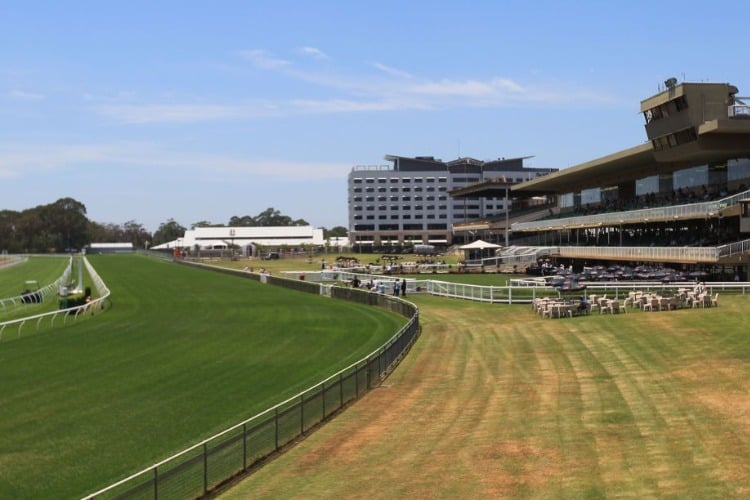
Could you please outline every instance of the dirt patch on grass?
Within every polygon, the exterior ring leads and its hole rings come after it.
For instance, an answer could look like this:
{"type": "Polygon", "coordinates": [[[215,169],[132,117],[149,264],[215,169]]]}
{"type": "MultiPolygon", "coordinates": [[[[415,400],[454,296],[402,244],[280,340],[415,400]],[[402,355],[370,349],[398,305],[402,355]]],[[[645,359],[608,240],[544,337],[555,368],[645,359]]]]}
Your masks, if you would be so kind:
{"type": "MultiPolygon", "coordinates": [[[[623,343],[647,328],[670,330],[666,311],[663,320],[657,313],[626,319],[641,324],[622,334],[624,318],[587,318],[555,321],[543,320],[519,308],[465,306],[452,300],[441,306],[421,306],[424,332],[414,349],[380,389],[376,389],[278,460],[264,467],[228,496],[232,498],[296,498],[367,497],[469,498],[626,496],[645,497],[689,495],[723,497],[750,492],[741,485],[750,483],[746,466],[750,462],[747,389],[744,365],[719,361],[670,373],[676,348],[684,341],[623,343]],[[701,387],[702,379],[712,374],[713,383],[725,387],[715,395],[716,387],[701,387]],[[717,418],[703,420],[701,412],[717,418]]],[[[702,351],[693,345],[688,359],[696,359],[702,351]]]]}

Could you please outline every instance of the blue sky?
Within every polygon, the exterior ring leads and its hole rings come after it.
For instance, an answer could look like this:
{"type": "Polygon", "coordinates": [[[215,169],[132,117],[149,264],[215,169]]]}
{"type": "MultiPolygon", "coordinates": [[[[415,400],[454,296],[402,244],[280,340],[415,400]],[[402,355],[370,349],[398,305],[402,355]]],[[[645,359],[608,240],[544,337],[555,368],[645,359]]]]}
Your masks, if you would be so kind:
{"type": "Polygon", "coordinates": [[[346,178],[353,165],[386,164],[383,155],[430,155],[448,161],[464,155],[482,160],[533,155],[527,166],[566,168],[646,141],[639,101],[656,93],[666,77],[689,81],[730,82],[750,96],[746,17],[735,2],[616,2],[476,1],[471,2],[233,1],[0,1],[0,209],[22,210],[70,196],[86,204],[89,218],[102,223],[140,222],[151,232],[171,217],[186,227],[203,220],[224,225],[232,216],[255,215],[270,207],[319,227],[347,226],[346,178]]]}

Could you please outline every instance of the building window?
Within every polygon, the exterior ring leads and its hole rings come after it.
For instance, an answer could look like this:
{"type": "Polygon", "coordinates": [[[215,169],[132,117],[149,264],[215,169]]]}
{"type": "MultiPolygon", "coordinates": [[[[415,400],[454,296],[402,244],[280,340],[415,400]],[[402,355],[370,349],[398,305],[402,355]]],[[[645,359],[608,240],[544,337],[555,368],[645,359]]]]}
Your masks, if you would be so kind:
{"type": "Polygon", "coordinates": [[[677,98],[673,101],[675,105],[675,107],[678,112],[688,108],[688,104],[685,96],[684,95],[677,98]]]}

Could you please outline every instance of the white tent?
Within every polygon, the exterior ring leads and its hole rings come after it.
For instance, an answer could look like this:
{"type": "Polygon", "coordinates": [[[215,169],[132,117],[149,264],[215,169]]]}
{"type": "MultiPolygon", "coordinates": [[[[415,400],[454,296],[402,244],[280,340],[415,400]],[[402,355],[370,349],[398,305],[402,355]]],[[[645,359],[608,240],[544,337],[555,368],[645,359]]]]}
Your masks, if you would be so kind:
{"type": "Polygon", "coordinates": [[[493,243],[486,242],[480,239],[466,245],[459,247],[460,249],[465,250],[477,250],[492,249],[496,249],[501,248],[501,246],[493,243]]]}
{"type": "Polygon", "coordinates": [[[493,243],[486,242],[480,239],[468,244],[458,247],[464,251],[466,260],[478,259],[486,257],[490,257],[494,256],[497,249],[501,248],[501,246],[493,243]]]}

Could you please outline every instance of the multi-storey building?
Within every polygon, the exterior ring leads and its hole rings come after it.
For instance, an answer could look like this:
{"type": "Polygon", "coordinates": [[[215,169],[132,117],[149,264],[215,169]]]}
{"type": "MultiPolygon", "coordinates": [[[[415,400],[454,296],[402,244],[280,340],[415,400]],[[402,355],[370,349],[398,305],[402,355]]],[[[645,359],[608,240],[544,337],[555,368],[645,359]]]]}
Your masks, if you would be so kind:
{"type": "Polygon", "coordinates": [[[557,169],[533,168],[522,165],[525,158],[517,158],[482,161],[470,158],[461,158],[448,162],[430,157],[411,158],[388,155],[384,157],[391,165],[354,167],[348,177],[349,238],[352,245],[361,247],[408,246],[417,244],[450,245],[453,239],[453,224],[502,215],[507,208],[505,197],[471,197],[453,199],[449,193],[458,188],[493,179],[504,178],[510,184],[521,183],[552,172],[557,169]]]}
{"type": "Polygon", "coordinates": [[[648,142],[512,187],[511,192],[516,197],[543,195],[558,201],[555,213],[540,220],[516,222],[510,226],[514,242],[536,238],[539,245],[559,245],[556,257],[563,260],[663,262],[672,264],[705,266],[716,276],[747,275],[750,252],[750,223],[744,225],[745,219],[750,219],[750,108],[750,98],[739,97],[737,87],[724,83],[679,83],[670,77],[662,92],[640,101],[648,142]]]}

